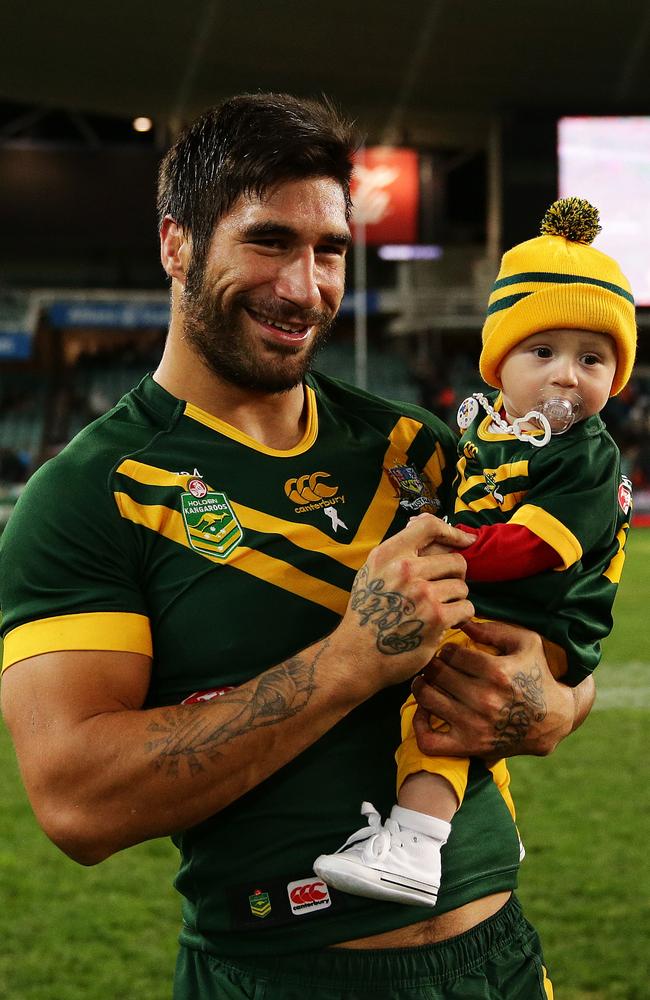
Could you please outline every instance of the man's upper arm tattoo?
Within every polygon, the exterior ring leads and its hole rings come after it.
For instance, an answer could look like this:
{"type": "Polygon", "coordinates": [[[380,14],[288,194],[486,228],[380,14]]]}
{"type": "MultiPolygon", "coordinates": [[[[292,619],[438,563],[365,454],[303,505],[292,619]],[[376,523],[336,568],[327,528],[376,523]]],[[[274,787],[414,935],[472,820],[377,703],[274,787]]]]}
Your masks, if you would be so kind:
{"type": "Polygon", "coordinates": [[[209,703],[178,705],[161,709],[147,728],[153,737],[145,744],[145,750],[153,755],[153,765],[175,777],[184,761],[192,774],[204,771],[207,763],[220,756],[222,746],[238,736],[253,729],[274,724],[297,714],[306,706],[316,686],[314,677],[317,663],[328,644],[326,640],[312,657],[298,655],[261,674],[254,683],[249,683],[209,703]]]}
{"type": "Polygon", "coordinates": [[[370,625],[376,629],[376,644],[379,651],[385,654],[394,655],[411,650],[419,646],[422,640],[421,634],[424,624],[420,619],[409,617],[415,613],[415,604],[398,592],[386,590],[384,581],[379,578],[369,580],[368,567],[364,565],[355,578],[351,593],[350,605],[351,609],[358,612],[361,627],[370,625]]]}
{"type": "Polygon", "coordinates": [[[495,736],[493,743],[495,750],[505,755],[525,739],[532,724],[542,722],[546,716],[547,710],[541,681],[542,673],[540,667],[534,667],[529,673],[519,672],[513,678],[511,687],[512,699],[501,708],[501,719],[495,726],[495,736]]]}

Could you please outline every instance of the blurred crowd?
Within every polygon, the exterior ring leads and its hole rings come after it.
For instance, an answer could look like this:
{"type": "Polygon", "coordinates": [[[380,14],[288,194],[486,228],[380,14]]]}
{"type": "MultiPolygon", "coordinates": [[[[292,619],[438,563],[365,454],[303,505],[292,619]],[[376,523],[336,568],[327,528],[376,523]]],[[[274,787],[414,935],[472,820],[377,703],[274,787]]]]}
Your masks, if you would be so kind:
{"type": "MultiPolygon", "coordinates": [[[[63,382],[49,388],[33,376],[21,380],[9,372],[0,372],[0,488],[24,483],[41,461],[60,448],[87,423],[104,412],[147,371],[155,367],[158,355],[151,352],[135,352],[130,347],[109,358],[103,355],[81,359],[63,382]]],[[[603,412],[603,417],[622,454],[623,473],[629,477],[637,491],[650,491],[650,371],[633,377],[621,394],[609,400],[603,412]]],[[[468,355],[458,354],[451,359],[447,368],[438,367],[413,376],[414,398],[419,394],[419,402],[456,430],[456,412],[462,400],[480,387],[474,363],[468,355]]],[[[396,388],[392,394],[389,386],[370,385],[370,388],[388,395],[405,396],[396,388]]],[[[335,371],[337,375],[352,380],[354,373],[335,371]]],[[[384,355],[380,364],[384,371],[391,360],[384,355]]]]}

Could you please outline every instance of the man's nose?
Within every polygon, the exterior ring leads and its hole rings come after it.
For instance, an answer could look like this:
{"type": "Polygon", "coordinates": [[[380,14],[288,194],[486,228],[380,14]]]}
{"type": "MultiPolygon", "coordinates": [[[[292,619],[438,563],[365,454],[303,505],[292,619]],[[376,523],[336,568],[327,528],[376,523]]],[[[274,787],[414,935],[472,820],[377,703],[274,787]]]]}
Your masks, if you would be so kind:
{"type": "Polygon", "coordinates": [[[316,277],[315,261],[313,252],[309,249],[292,255],[289,260],[285,261],[278,274],[275,284],[275,292],[281,298],[305,309],[316,308],[321,304],[321,293],[316,277]]]}

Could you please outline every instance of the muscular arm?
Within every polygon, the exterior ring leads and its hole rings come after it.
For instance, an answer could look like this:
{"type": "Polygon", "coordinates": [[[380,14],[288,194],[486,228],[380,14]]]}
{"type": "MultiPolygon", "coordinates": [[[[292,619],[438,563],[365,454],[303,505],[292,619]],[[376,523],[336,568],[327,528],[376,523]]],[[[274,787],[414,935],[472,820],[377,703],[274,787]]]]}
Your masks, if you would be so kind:
{"type": "Polygon", "coordinates": [[[595,685],[591,675],[573,689],[555,680],[548,666],[540,636],[525,629],[496,622],[466,624],[465,630],[476,642],[495,646],[501,655],[449,645],[413,682],[413,690],[420,707],[414,722],[418,743],[423,752],[435,755],[479,756],[489,760],[521,754],[549,755],[559,742],[581,725],[592,707],[595,697],[595,685]],[[430,712],[448,722],[448,731],[431,730],[427,719],[430,712]]]}
{"type": "Polygon", "coordinates": [[[426,514],[374,550],[357,576],[346,613],[337,629],[328,637],[222,697],[204,703],[143,710],[152,667],[145,655],[80,651],[42,654],[16,663],[5,674],[2,687],[3,711],[13,737],[25,785],[38,820],[56,845],[81,863],[92,864],[131,844],[180,830],[209,818],[294,758],[360,703],[380,689],[413,676],[430,660],[444,628],[466,621],[473,612],[463,579],[465,564],[459,555],[428,556],[419,554],[440,533],[462,546],[462,534],[426,514]]]}

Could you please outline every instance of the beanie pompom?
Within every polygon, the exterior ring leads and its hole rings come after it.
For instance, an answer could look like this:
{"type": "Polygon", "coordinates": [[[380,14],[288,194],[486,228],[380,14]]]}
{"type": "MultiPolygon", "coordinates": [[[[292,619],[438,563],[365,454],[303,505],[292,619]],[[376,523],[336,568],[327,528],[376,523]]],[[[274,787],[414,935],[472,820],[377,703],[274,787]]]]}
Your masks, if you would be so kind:
{"type": "Polygon", "coordinates": [[[548,209],[541,222],[540,231],[542,235],[561,236],[572,242],[590,245],[602,228],[599,223],[599,211],[583,198],[569,197],[554,202],[548,209]]]}

